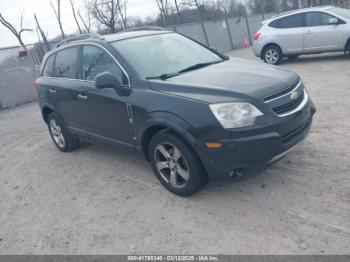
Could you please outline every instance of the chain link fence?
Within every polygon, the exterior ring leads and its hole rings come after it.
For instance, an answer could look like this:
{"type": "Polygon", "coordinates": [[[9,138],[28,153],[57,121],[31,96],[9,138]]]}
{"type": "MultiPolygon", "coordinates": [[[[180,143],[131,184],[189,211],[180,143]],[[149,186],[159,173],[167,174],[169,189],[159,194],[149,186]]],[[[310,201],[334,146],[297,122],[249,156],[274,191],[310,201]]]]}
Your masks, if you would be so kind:
{"type": "MultiPolygon", "coordinates": [[[[37,95],[33,84],[38,75],[39,67],[43,57],[47,51],[44,45],[39,43],[27,46],[27,56],[19,58],[19,47],[13,47],[0,49],[0,109],[9,108],[25,103],[36,100],[37,95]]],[[[214,48],[220,52],[225,53],[251,44],[253,36],[261,26],[262,21],[276,15],[276,13],[266,13],[257,15],[238,17],[226,17],[222,19],[193,23],[189,24],[176,25],[166,28],[174,31],[189,37],[209,47],[214,48]]],[[[50,43],[53,46],[57,43],[50,43]]],[[[350,3],[346,6],[350,7],[350,3]]]]}

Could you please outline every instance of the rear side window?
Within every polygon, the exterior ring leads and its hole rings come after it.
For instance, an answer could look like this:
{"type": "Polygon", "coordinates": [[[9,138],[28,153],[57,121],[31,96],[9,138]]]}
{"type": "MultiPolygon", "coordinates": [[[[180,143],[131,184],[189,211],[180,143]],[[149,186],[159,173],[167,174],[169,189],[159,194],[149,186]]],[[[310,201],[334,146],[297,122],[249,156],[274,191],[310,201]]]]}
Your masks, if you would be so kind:
{"type": "Polygon", "coordinates": [[[121,69],[110,55],[102,49],[98,47],[92,46],[83,46],[82,59],[82,74],[81,78],[84,80],[95,81],[96,75],[97,75],[103,72],[108,71],[114,75],[123,85],[128,85],[127,79],[125,75],[121,69]]]}
{"type": "Polygon", "coordinates": [[[55,61],[54,72],[55,77],[64,78],[70,78],[74,79],[76,78],[77,70],[77,59],[79,47],[74,47],[70,48],[64,49],[61,51],[57,52],[55,61]]]}
{"type": "Polygon", "coordinates": [[[292,15],[285,17],[281,18],[271,22],[269,25],[270,27],[277,28],[285,29],[288,28],[296,28],[303,27],[304,25],[304,14],[294,14],[296,15],[292,15]]]}
{"type": "Polygon", "coordinates": [[[318,26],[322,26],[329,25],[329,19],[334,17],[325,13],[319,12],[308,12],[310,13],[306,13],[306,26],[309,27],[318,26]]]}
{"type": "Polygon", "coordinates": [[[53,64],[55,56],[56,55],[51,55],[46,61],[42,74],[42,76],[50,77],[54,76],[53,68],[53,64]]]}

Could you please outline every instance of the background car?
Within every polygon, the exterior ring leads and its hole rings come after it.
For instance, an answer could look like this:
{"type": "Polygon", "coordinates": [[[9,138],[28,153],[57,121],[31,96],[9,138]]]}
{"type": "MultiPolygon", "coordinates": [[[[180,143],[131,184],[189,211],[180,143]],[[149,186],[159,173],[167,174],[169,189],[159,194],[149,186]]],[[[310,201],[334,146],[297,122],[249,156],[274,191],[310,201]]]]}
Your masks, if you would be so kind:
{"type": "Polygon", "coordinates": [[[287,57],[291,59],[295,59],[302,54],[312,54],[325,52],[342,51],[347,55],[350,55],[350,10],[330,6],[325,7],[309,8],[293,11],[276,16],[263,22],[262,28],[255,34],[254,38],[253,51],[256,56],[261,57],[266,63],[273,64],[278,64],[282,62],[283,57],[287,57]]]}

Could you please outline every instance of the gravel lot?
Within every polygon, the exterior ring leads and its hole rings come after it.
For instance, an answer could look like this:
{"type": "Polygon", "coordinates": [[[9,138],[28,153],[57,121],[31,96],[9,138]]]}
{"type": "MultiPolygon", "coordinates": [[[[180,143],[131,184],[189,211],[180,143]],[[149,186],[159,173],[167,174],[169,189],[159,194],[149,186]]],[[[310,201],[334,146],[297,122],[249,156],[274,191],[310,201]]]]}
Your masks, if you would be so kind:
{"type": "MultiPolygon", "coordinates": [[[[60,153],[53,145],[41,117],[36,103],[27,104],[10,110],[0,111],[0,254],[127,254],[131,253],[162,254],[198,253],[223,254],[350,254],[350,61],[339,53],[320,56],[304,57],[292,62],[288,61],[281,66],[298,72],[304,81],[318,110],[311,134],[303,144],[263,174],[243,181],[224,183],[211,183],[197,194],[189,198],[181,198],[171,194],[161,187],[146,161],[132,154],[101,146],[83,144],[81,149],[69,154],[60,153]]],[[[233,56],[255,59],[249,49],[232,52],[233,56]]]]}

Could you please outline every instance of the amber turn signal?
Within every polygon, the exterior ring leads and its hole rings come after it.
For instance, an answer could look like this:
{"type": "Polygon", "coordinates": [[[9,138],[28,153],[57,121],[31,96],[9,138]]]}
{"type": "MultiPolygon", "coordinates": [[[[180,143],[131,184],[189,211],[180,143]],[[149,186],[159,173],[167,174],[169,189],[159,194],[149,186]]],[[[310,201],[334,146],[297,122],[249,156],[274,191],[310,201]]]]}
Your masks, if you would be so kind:
{"type": "Polygon", "coordinates": [[[222,147],[222,144],[220,143],[206,143],[207,148],[212,149],[218,149],[222,147]]]}

